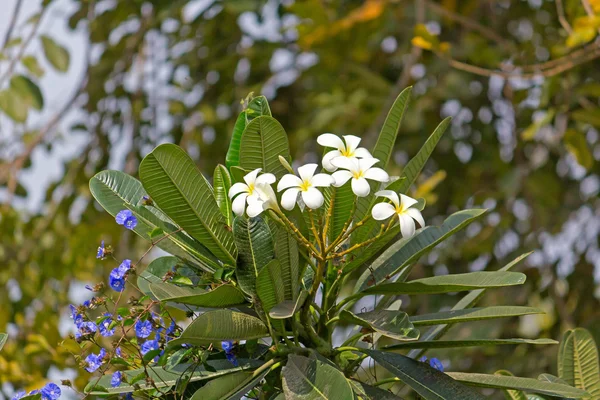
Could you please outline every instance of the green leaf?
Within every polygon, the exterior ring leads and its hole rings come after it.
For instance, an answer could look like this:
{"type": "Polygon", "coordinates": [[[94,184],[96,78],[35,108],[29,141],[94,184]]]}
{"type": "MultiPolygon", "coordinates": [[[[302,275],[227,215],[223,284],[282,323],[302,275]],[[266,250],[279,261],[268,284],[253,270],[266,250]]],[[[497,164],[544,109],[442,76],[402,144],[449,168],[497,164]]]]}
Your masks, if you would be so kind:
{"type": "Polygon", "coordinates": [[[277,225],[274,232],[275,238],[275,256],[279,261],[281,270],[281,274],[284,285],[284,300],[296,300],[300,289],[300,277],[298,244],[291,234],[283,227],[277,225]]]}
{"type": "Polygon", "coordinates": [[[239,115],[234,126],[233,132],[228,151],[226,155],[226,166],[230,169],[234,166],[239,166],[239,158],[241,139],[244,130],[246,126],[246,111],[242,111],[239,115]]]}
{"type": "Polygon", "coordinates": [[[272,114],[269,106],[268,101],[265,96],[257,96],[252,99],[248,104],[246,110],[246,120],[248,123],[260,116],[271,116],[272,114]]]}
{"type": "Polygon", "coordinates": [[[457,292],[476,289],[489,288],[496,288],[523,284],[527,278],[524,274],[516,272],[492,271],[481,271],[461,274],[442,275],[419,279],[408,282],[397,282],[377,285],[366,289],[361,293],[368,294],[394,294],[398,295],[403,294],[411,295],[422,294],[433,294],[457,292]]]}
{"type": "Polygon", "coordinates": [[[176,257],[168,256],[163,256],[154,260],[147,266],[145,270],[138,274],[137,285],[140,291],[144,294],[150,296],[154,296],[149,286],[152,284],[158,284],[163,283],[163,277],[175,266],[180,262],[176,257]]]}
{"type": "Polygon", "coordinates": [[[176,286],[176,285],[160,282],[162,283],[150,283],[150,289],[155,298],[162,302],[173,302],[201,307],[214,308],[219,308],[245,304],[245,298],[243,294],[237,287],[226,284],[217,287],[209,291],[198,288],[176,286]]]}
{"type": "Polygon", "coordinates": [[[514,339],[477,339],[455,340],[449,340],[445,341],[439,340],[433,340],[403,343],[391,345],[384,348],[387,350],[414,349],[450,348],[469,347],[497,346],[500,345],[517,345],[522,344],[547,345],[558,344],[558,342],[554,340],[541,338],[542,339],[526,339],[516,338],[514,339]]]}
{"type": "Polygon", "coordinates": [[[38,61],[37,58],[31,55],[28,55],[21,58],[21,62],[26,69],[27,69],[29,73],[38,78],[40,78],[44,75],[44,71],[42,67],[40,66],[38,61]]]}
{"type": "Polygon", "coordinates": [[[415,262],[422,256],[438,244],[458,231],[466,227],[472,222],[483,215],[487,211],[484,209],[471,209],[457,212],[449,216],[440,227],[429,226],[419,230],[411,238],[403,238],[386,249],[362,274],[355,285],[354,292],[359,292],[365,290],[373,279],[376,284],[388,276],[392,276],[404,269],[403,274],[407,274],[410,270],[410,265],[415,262]]]}
{"type": "Polygon", "coordinates": [[[290,157],[289,145],[287,136],[283,128],[279,122],[270,116],[261,116],[256,118],[249,123],[243,133],[240,146],[243,150],[240,155],[240,166],[248,170],[253,170],[259,168],[264,172],[275,174],[279,178],[287,173],[286,169],[282,166],[279,160],[279,156],[286,158],[290,157]]]}
{"type": "MultiPolygon", "coordinates": [[[[506,400],[527,400],[527,398],[526,394],[521,391],[515,390],[508,390],[508,389],[503,391],[506,400]]],[[[497,375],[510,376],[514,376],[512,373],[506,370],[500,370],[495,373],[497,375]]]]}
{"type": "Polygon", "coordinates": [[[481,400],[486,398],[472,389],[457,382],[447,375],[432,368],[426,364],[412,359],[399,354],[388,353],[374,350],[361,350],[409,386],[422,397],[426,400],[481,400]]]}
{"type": "Polygon", "coordinates": [[[559,349],[558,360],[558,367],[559,377],[568,384],[584,390],[588,392],[590,396],[584,398],[592,400],[600,398],[600,369],[598,351],[596,344],[590,332],[582,328],[576,328],[576,329],[565,332],[559,349]]]}
{"type": "Polygon", "coordinates": [[[216,378],[207,382],[204,386],[197,390],[191,398],[191,400],[239,400],[259,383],[269,371],[268,370],[256,376],[251,372],[237,372],[216,378]]]}
{"type": "MultiPolygon", "coordinates": [[[[456,304],[451,310],[458,310],[467,309],[473,307],[485,293],[486,289],[479,289],[470,292],[461,299],[456,304]]],[[[434,341],[445,334],[451,325],[443,324],[431,328],[426,332],[421,335],[420,340],[425,341],[434,341]]],[[[531,254],[531,252],[521,255],[499,270],[502,271],[508,271],[525,258],[531,254]]],[[[413,350],[407,355],[412,358],[418,358],[424,354],[425,350],[413,350]]]]}
{"type": "Polygon", "coordinates": [[[580,398],[586,395],[585,391],[567,385],[540,381],[536,379],[510,376],[494,375],[472,373],[450,372],[446,374],[458,381],[472,386],[505,389],[514,389],[561,397],[574,398],[580,398]]]}
{"type": "Polygon", "coordinates": [[[19,398],[22,400],[40,400],[41,398],[41,393],[38,393],[33,395],[29,395],[19,398]]]}
{"type": "Polygon", "coordinates": [[[28,106],[24,99],[12,90],[12,88],[5,89],[7,90],[0,91],[0,109],[10,118],[14,121],[18,123],[23,123],[27,120],[28,112],[29,107],[28,106]]]}
{"type": "Polygon", "coordinates": [[[405,312],[397,311],[381,310],[355,314],[347,310],[342,310],[340,314],[340,318],[345,321],[364,327],[388,337],[398,340],[409,341],[413,341],[419,338],[419,332],[410,321],[408,316],[405,312]]]}
{"type": "Polygon", "coordinates": [[[269,315],[272,319],[283,319],[290,318],[299,311],[308,296],[308,291],[302,290],[299,295],[295,301],[290,300],[286,300],[276,305],[270,310],[269,315]]]}
{"type": "Polygon", "coordinates": [[[139,174],[144,187],[158,206],[163,211],[190,235],[204,245],[216,256],[226,263],[235,264],[236,250],[232,235],[218,206],[211,186],[197,168],[193,161],[184,150],[174,144],[164,144],[157,147],[143,159],[140,165],[139,174]]]}
{"type": "Polygon", "coordinates": [[[489,307],[473,308],[462,310],[441,311],[436,313],[419,315],[411,317],[411,322],[416,326],[459,323],[462,322],[519,316],[533,314],[543,314],[545,311],[531,307],[509,306],[491,306],[489,307]]]}
{"type": "Polygon", "coordinates": [[[91,193],[98,202],[108,213],[114,217],[123,209],[130,209],[139,222],[134,229],[135,233],[146,240],[150,239],[150,233],[159,227],[168,236],[163,240],[157,242],[158,247],[182,259],[192,261],[199,265],[204,270],[212,272],[220,266],[218,260],[205,247],[182,232],[176,232],[179,228],[163,213],[155,207],[138,206],[142,198],[147,194],[139,181],[132,177],[120,171],[108,171],[99,172],[91,179],[89,184],[91,193]]]}
{"type": "Polygon", "coordinates": [[[594,163],[594,159],[585,136],[583,133],[573,129],[568,129],[565,133],[563,138],[566,149],[571,153],[577,162],[579,164],[588,170],[592,168],[594,163]]]}
{"type": "Polygon", "coordinates": [[[239,258],[236,273],[238,283],[243,291],[252,297],[255,293],[255,287],[256,279],[261,271],[274,257],[274,251],[271,233],[268,225],[260,216],[253,218],[247,219],[243,217],[235,217],[233,225],[233,233],[239,254],[239,258]]]}
{"type": "Polygon", "coordinates": [[[215,310],[206,312],[197,317],[184,331],[180,337],[170,342],[170,345],[174,345],[187,343],[195,345],[207,345],[211,343],[220,342],[224,340],[230,340],[237,341],[241,340],[258,339],[268,336],[268,332],[267,328],[260,319],[250,315],[230,310],[215,310]]]}
{"type": "Polygon", "coordinates": [[[10,87],[12,90],[12,92],[20,96],[27,105],[37,110],[41,110],[44,105],[44,101],[42,93],[37,84],[36,84],[27,77],[23,75],[14,75],[10,80],[10,87]]]}
{"type": "Polygon", "coordinates": [[[8,335],[5,333],[0,333],[0,351],[3,348],[8,338],[8,335]]]}
{"type": "Polygon", "coordinates": [[[67,50],[48,36],[42,34],[40,37],[42,44],[43,50],[47,60],[54,68],[60,72],[66,72],[69,68],[70,56],[67,50]]]}
{"type": "Polygon", "coordinates": [[[415,157],[410,160],[405,167],[401,176],[407,178],[402,181],[398,191],[405,194],[414,182],[425,165],[442,136],[451,122],[451,118],[448,117],[439,124],[420,150],[415,157]]]}
{"type": "Polygon", "coordinates": [[[377,387],[371,386],[361,382],[353,380],[349,380],[350,383],[355,393],[363,399],[368,400],[403,400],[399,397],[386,390],[381,389],[377,387]]]}
{"type": "Polygon", "coordinates": [[[544,117],[539,120],[534,122],[521,132],[521,138],[526,141],[534,139],[538,131],[543,127],[551,123],[557,110],[553,109],[548,109],[544,117]]]}
{"type": "Polygon", "coordinates": [[[232,184],[231,177],[226,167],[220,164],[215,169],[213,178],[213,182],[215,197],[218,206],[225,219],[227,225],[231,226],[233,221],[233,217],[231,205],[231,201],[228,194],[232,184]]]}
{"type": "Polygon", "coordinates": [[[268,313],[276,305],[284,301],[285,290],[281,272],[280,264],[278,260],[274,259],[267,264],[259,273],[256,280],[256,292],[262,304],[265,313],[268,313]]]}
{"type": "Polygon", "coordinates": [[[282,368],[283,388],[286,400],[319,400],[329,399],[333,400],[342,399],[353,399],[353,395],[352,388],[342,372],[330,365],[313,358],[313,359],[301,356],[290,354],[286,365],[282,368]]]}
{"type": "Polygon", "coordinates": [[[352,190],[350,182],[340,187],[333,187],[328,188],[324,191],[325,199],[325,205],[324,209],[327,214],[331,214],[330,224],[328,228],[328,233],[329,241],[332,242],[338,237],[347,221],[349,220],[354,203],[357,199],[352,190]],[[329,209],[333,207],[332,211],[329,209]]]}
{"type": "MultiPolygon", "coordinates": [[[[370,265],[382,254],[386,247],[391,242],[396,241],[401,239],[401,234],[393,228],[385,233],[380,238],[369,245],[361,252],[356,252],[356,257],[346,264],[344,268],[345,271],[353,271],[360,267],[370,265]]],[[[358,228],[355,232],[361,231],[358,228]]]]}
{"type": "Polygon", "coordinates": [[[130,209],[139,222],[133,231],[146,240],[150,240],[152,231],[158,228],[162,230],[167,237],[163,240],[158,241],[157,246],[166,251],[182,259],[196,262],[203,269],[211,272],[220,265],[215,257],[205,247],[182,232],[175,232],[179,229],[168,217],[158,209],[154,207],[137,206],[143,197],[147,194],[138,180],[120,171],[102,171],[94,176],[90,181],[90,191],[99,204],[110,214],[114,217],[123,209],[130,209]]]}
{"type": "Polygon", "coordinates": [[[205,362],[210,368],[207,370],[204,365],[179,364],[169,371],[157,366],[147,366],[148,373],[154,384],[150,385],[143,379],[135,383],[135,386],[139,386],[139,389],[128,383],[140,374],[145,374],[145,368],[123,371],[123,381],[120,386],[113,388],[110,382],[113,374],[106,374],[99,379],[94,377],[83,391],[87,394],[94,395],[101,395],[127,393],[139,390],[168,387],[175,385],[184,373],[191,374],[190,382],[213,379],[218,377],[236,372],[259,367],[262,363],[256,360],[238,359],[239,367],[235,367],[228,360],[222,359],[218,360],[209,360],[205,362]]]}
{"type": "Polygon", "coordinates": [[[592,125],[593,127],[600,128],[600,108],[596,107],[590,109],[578,109],[572,112],[571,113],[571,118],[576,121],[582,123],[592,125]]]}

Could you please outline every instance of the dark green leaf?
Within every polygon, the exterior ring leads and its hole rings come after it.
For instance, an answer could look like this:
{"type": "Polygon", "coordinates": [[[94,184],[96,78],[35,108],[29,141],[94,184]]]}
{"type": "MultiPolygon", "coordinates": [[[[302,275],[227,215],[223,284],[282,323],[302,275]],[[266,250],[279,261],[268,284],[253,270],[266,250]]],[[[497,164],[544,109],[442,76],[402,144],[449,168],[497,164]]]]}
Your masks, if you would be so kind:
{"type": "Polygon", "coordinates": [[[243,217],[237,217],[234,219],[233,232],[239,254],[239,258],[236,273],[237,279],[241,289],[249,295],[254,295],[256,279],[259,273],[274,257],[274,251],[271,233],[268,224],[260,217],[247,219],[243,217]]]}
{"type": "Polygon", "coordinates": [[[576,328],[565,332],[559,349],[558,360],[558,367],[559,377],[568,384],[584,390],[588,392],[590,396],[585,398],[590,400],[600,398],[600,366],[599,362],[598,349],[591,333],[583,328],[576,328]]]}
{"type": "Polygon", "coordinates": [[[412,349],[452,348],[467,347],[478,347],[487,346],[510,345],[529,344],[538,345],[547,345],[558,344],[558,342],[550,339],[525,339],[518,338],[514,339],[477,339],[455,340],[449,340],[445,341],[441,340],[433,340],[403,343],[387,346],[384,348],[387,350],[412,349]]]}
{"type": "Polygon", "coordinates": [[[215,197],[219,208],[225,219],[227,225],[231,226],[233,221],[233,216],[231,206],[231,201],[229,198],[229,190],[232,185],[231,177],[228,171],[224,166],[219,164],[215,169],[213,178],[213,182],[215,197]]]}
{"type": "Polygon", "coordinates": [[[299,295],[295,301],[287,300],[280,303],[274,306],[270,311],[269,316],[273,319],[283,319],[291,317],[299,311],[308,296],[308,291],[302,290],[299,295]]]}
{"type": "Polygon", "coordinates": [[[340,314],[340,318],[345,321],[364,327],[388,337],[403,341],[416,341],[419,337],[419,332],[410,321],[406,313],[399,311],[392,311],[388,310],[376,311],[355,314],[347,310],[342,310],[340,314]]]}
{"type": "Polygon", "coordinates": [[[281,124],[273,118],[268,116],[260,116],[248,124],[241,138],[241,147],[243,150],[240,155],[240,166],[248,170],[253,170],[261,167],[263,172],[272,173],[279,177],[287,173],[286,169],[279,163],[279,156],[286,158],[290,157],[288,138],[281,124]]]}
{"type": "Polygon", "coordinates": [[[219,308],[245,304],[245,298],[242,292],[235,286],[225,284],[217,287],[209,291],[198,288],[186,287],[182,287],[167,283],[160,282],[150,284],[150,289],[155,298],[162,302],[172,302],[201,307],[212,308],[219,308]]]}
{"type": "Polygon", "coordinates": [[[288,357],[287,365],[282,369],[283,383],[283,388],[286,399],[293,400],[324,400],[329,399],[334,400],[349,399],[353,399],[353,393],[350,384],[341,372],[332,366],[318,360],[291,354],[288,357]]]}
{"type": "Polygon", "coordinates": [[[10,80],[10,87],[12,90],[12,92],[20,96],[27,105],[37,110],[41,110],[44,105],[44,101],[42,93],[37,84],[36,84],[27,77],[23,75],[13,75],[10,80]]]}
{"type": "Polygon", "coordinates": [[[473,308],[461,310],[455,310],[445,311],[429,314],[419,315],[411,317],[411,322],[416,326],[459,323],[462,322],[501,318],[519,316],[533,314],[543,314],[545,311],[531,307],[509,306],[491,306],[489,307],[473,308]]]}

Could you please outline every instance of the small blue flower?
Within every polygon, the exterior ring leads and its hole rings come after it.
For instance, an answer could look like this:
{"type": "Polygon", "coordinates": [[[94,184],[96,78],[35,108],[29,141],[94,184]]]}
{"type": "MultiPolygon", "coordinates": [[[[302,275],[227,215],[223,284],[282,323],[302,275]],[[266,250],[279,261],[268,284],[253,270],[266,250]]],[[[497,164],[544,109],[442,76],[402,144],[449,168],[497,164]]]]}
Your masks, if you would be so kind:
{"type": "Polygon", "coordinates": [[[127,393],[124,398],[126,400],[134,400],[134,398],[132,394],[133,393],[127,393]]]}
{"type": "Polygon", "coordinates": [[[78,326],[78,330],[75,334],[75,337],[78,338],[88,335],[93,335],[97,330],[97,325],[90,321],[86,321],[88,322],[83,322],[78,326]]]}
{"type": "Polygon", "coordinates": [[[421,362],[427,362],[428,358],[426,356],[422,356],[419,360],[421,362]]]}
{"type": "Polygon", "coordinates": [[[91,308],[92,304],[93,306],[92,302],[96,299],[95,298],[94,296],[92,299],[87,300],[83,302],[82,306],[86,308],[91,308]]]}
{"type": "Polygon", "coordinates": [[[226,357],[228,361],[229,361],[236,367],[240,366],[239,365],[236,356],[232,353],[226,353],[226,357]]]}
{"type": "Polygon", "coordinates": [[[16,392],[11,399],[12,400],[18,400],[27,395],[28,394],[24,391],[23,390],[16,392]]]}
{"type": "Polygon", "coordinates": [[[30,392],[29,391],[29,395],[35,395],[40,393],[40,391],[41,390],[37,389],[35,390],[34,390],[30,392]]]}
{"type": "Polygon", "coordinates": [[[77,328],[84,322],[82,314],[78,313],[77,308],[73,305],[69,305],[71,312],[71,317],[73,320],[73,321],[77,328]]]}
{"type": "Polygon", "coordinates": [[[122,357],[122,352],[121,347],[117,347],[115,350],[115,353],[117,357],[122,357]]]}
{"type": "Polygon", "coordinates": [[[444,372],[444,368],[443,365],[439,359],[435,358],[431,358],[429,361],[430,366],[435,369],[439,370],[440,372],[444,372]]]}
{"type": "Polygon", "coordinates": [[[169,326],[166,330],[166,335],[171,335],[175,332],[176,328],[176,325],[174,320],[171,320],[171,324],[169,326]]]}
{"type": "Polygon", "coordinates": [[[121,384],[122,378],[122,373],[121,371],[117,371],[112,375],[111,382],[111,386],[113,387],[117,387],[121,384]]]}
{"type": "Polygon", "coordinates": [[[135,331],[137,336],[141,338],[146,338],[150,336],[154,330],[152,322],[148,320],[144,321],[138,320],[135,325],[135,331]]]}
{"type": "Polygon", "coordinates": [[[97,250],[96,258],[99,259],[104,259],[106,254],[104,240],[102,240],[100,245],[97,250]]]}
{"type": "Polygon", "coordinates": [[[154,339],[156,340],[148,340],[142,344],[141,348],[141,352],[143,356],[144,355],[150,351],[159,349],[159,344],[158,340],[154,339]]]}
{"type": "Polygon", "coordinates": [[[114,290],[118,292],[122,292],[124,290],[125,284],[125,279],[123,278],[119,278],[114,276],[113,273],[116,269],[109,275],[109,286],[114,290]]]}
{"type": "Polygon", "coordinates": [[[103,364],[106,353],[105,349],[101,349],[98,355],[93,353],[89,355],[85,358],[86,364],[85,369],[89,372],[91,373],[96,371],[103,364]]]}
{"type": "Polygon", "coordinates": [[[223,341],[222,340],[221,345],[223,349],[226,353],[231,353],[231,352],[233,348],[233,342],[231,341],[223,341]]]}
{"type": "Polygon", "coordinates": [[[109,313],[105,313],[104,316],[109,318],[105,318],[102,322],[98,324],[98,326],[100,333],[103,337],[109,337],[115,334],[115,327],[110,328],[110,326],[113,322],[112,315],[109,313]]]}
{"type": "Polygon", "coordinates": [[[61,390],[58,385],[57,385],[53,383],[47,383],[41,390],[42,398],[45,400],[57,400],[61,395],[61,390]]]}
{"type": "Polygon", "coordinates": [[[115,219],[117,223],[117,224],[122,225],[126,228],[132,230],[134,229],[137,224],[137,219],[130,210],[122,210],[116,215],[115,219]]]}

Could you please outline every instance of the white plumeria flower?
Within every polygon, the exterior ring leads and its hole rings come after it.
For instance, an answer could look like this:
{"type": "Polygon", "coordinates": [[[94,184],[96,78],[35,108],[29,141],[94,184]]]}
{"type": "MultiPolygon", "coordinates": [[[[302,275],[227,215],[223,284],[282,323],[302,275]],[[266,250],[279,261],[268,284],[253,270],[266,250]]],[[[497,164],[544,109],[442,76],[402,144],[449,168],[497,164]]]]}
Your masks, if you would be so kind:
{"type": "Polygon", "coordinates": [[[352,179],[352,191],[359,197],[366,197],[370,192],[370,186],[367,179],[381,182],[385,182],[389,181],[389,175],[382,168],[372,168],[380,160],[373,158],[353,159],[342,157],[337,157],[332,161],[336,166],[342,169],[335,172],[332,175],[335,181],[333,185],[337,187],[343,186],[348,180],[352,179]]]}
{"type": "Polygon", "coordinates": [[[261,193],[266,190],[257,190],[258,185],[262,188],[263,185],[268,186],[276,181],[274,174],[266,173],[258,176],[262,168],[258,168],[247,174],[243,178],[245,183],[240,182],[236,183],[230,188],[229,193],[230,199],[233,199],[232,205],[232,209],[235,214],[239,216],[243,215],[246,208],[246,202],[248,205],[248,215],[254,217],[262,212],[264,199],[261,198],[261,193]]]}
{"type": "Polygon", "coordinates": [[[358,147],[362,138],[351,135],[343,135],[344,141],[339,137],[330,133],[326,133],[321,135],[317,138],[317,142],[322,146],[336,149],[325,154],[322,161],[323,166],[327,171],[332,172],[337,169],[336,165],[331,161],[339,157],[343,157],[352,159],[363,158],[372,158],[372,156],[368,150],[362,147],[358,147]]]}
{"type": "Polygon", "coordinates": [[[327,187],[334,183],[332,176],[323,173],[315,174],[318,164],[311,163],[302,166],[298,168],[298,173],[300,177],[292,174],[287,174],[280,179],[277,188],[278,192],[285,190],[281,199],[281,204],[284,209],[289,210],[293,209],[298,199],[298,194],[301,193],[302,201],[311,209],[316,209],[322,206],[324,202],[324,196],[316,187],[327,187]]]}
{"type": "Polygon", "coordinates": [[[249,217],[255,217],[259,215],[263,211],[269,209],[274,209],[279,210],[279,208],[276,195],[273,189],[269,183],[257,183],[254,190],[258,195],[258,200],[249,200],[249,204],[246,211],[249,217]]]}
{"type": "Polygon", "coordinates": [[[399,219],[400,229],[403,237],[411,237],[415,232],[415,225],[414,221],[417,221],[422,228],[426,225],[419,209],[411,208],[418,201],[401,193],[399,198],[398,194],[390,190],[383,190],[376,193],[376,196],[385,197],[392,201],[393,204],[387,203],[379,203],[374,206],[372,210],[372,215],[375,220],[385,220],[395,214],[397,215],[399,219]]]}

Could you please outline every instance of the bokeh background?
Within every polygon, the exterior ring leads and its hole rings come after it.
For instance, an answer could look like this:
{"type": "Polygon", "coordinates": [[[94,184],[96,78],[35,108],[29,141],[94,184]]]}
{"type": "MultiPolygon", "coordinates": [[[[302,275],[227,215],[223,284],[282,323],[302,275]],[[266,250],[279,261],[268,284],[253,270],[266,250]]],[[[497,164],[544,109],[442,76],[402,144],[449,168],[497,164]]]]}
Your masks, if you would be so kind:
{"type": "MultiPolygon", "coordinates": [[[[529,277],[525,286],[486,295],[485,304],[525,304],[543,308],[547,315],[473,324],[448,332],[448,338],[537,336],[558,339],[566,329],[577,326],[589,328],[600,343],[600,201],[600,106],[600,0],[365,0],[232,0],[2,0],[0,12],[0,330],[11,335],[0,356],[0,398],[9,398],[15,388],[38,388],[47,380],[72,379],[80,388],[89,376],[78,368],[71,339],[67,305],[93,296],[82,287],[104,280],[112,266],[94,259],[100,239],[112,245],[120,258],[138,258],[147,246],[122,229],[94,203],[86,183],[98,171],[110,168],[136,175],[140,160],[156,145],[167,141],[183,146],[208,176],[223,159],[241,102],[250,93],[265,95],[289,136],[295,163],[316,161],[320,152],[314,139],[322,132],[359,135],[371,146],[394,99],[405,86],[414,85],[413,96],[400,133],[390,173],[397,175],[443,117],[455,117],[411,194],[428,199],[424,215],[428,224],[438,224],[449,214],[464,207],[489,207],[489,215],[420,261],[414,276],[497,269],[525,251],[535,251],[519,268],[529,277]]],[[[501,368],[532,378],[543,372],[555,373],[556,346],[494,348],[431,352],[450,369],[491,373],[501,368]]],[[[457,298],[440,297],[404,299],[403,308],[424,312],[450,306],[457,298]]]]}

